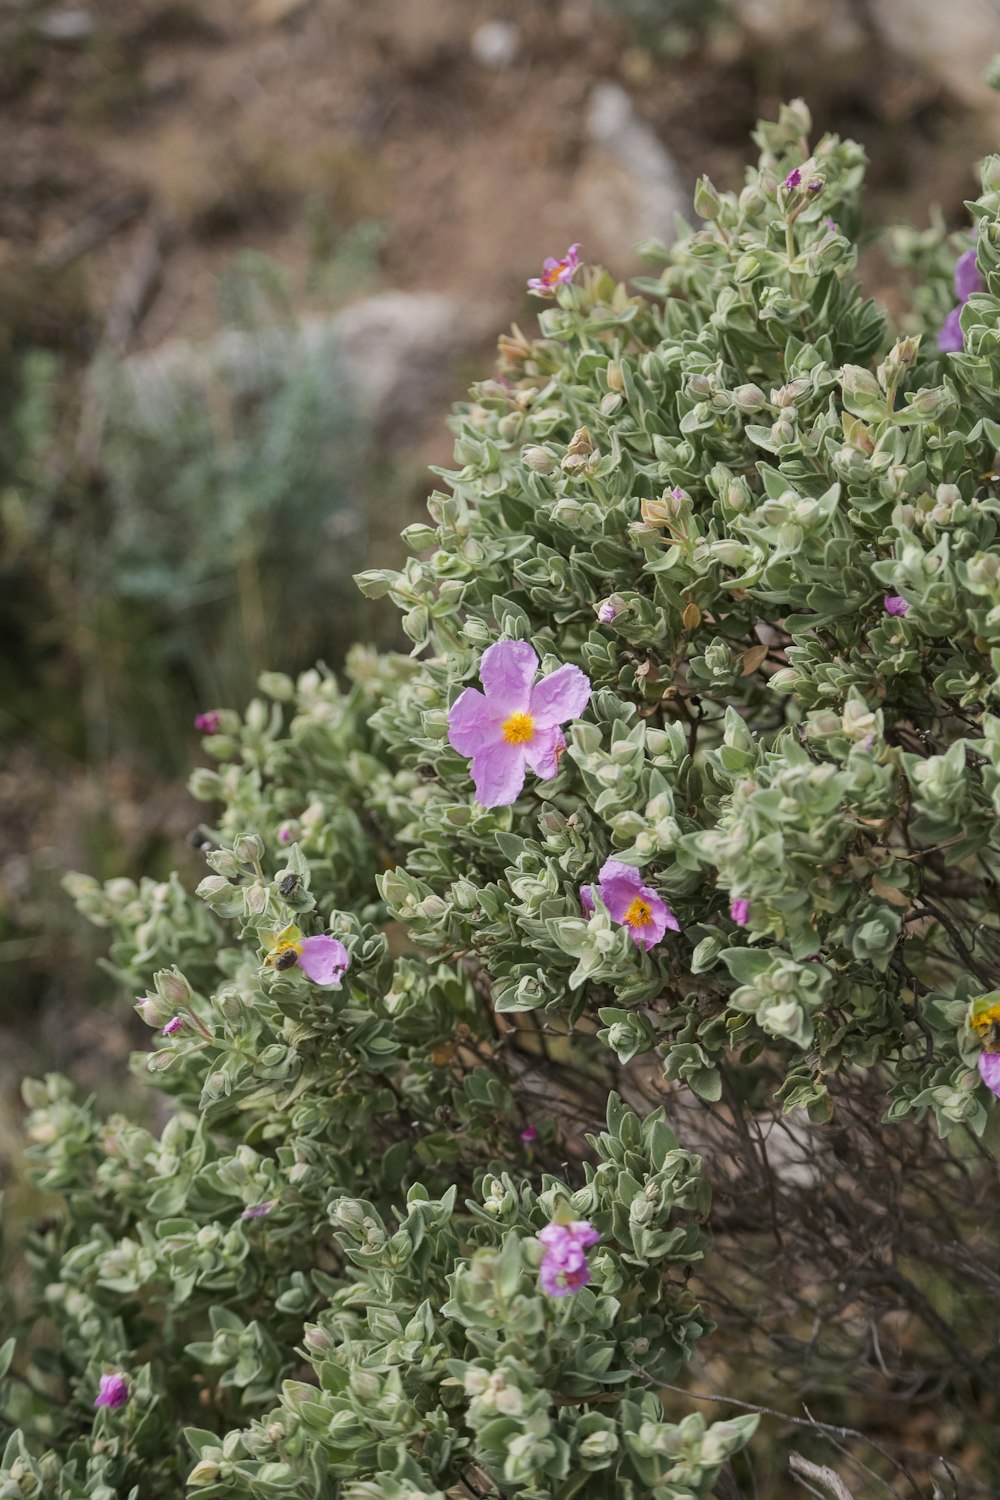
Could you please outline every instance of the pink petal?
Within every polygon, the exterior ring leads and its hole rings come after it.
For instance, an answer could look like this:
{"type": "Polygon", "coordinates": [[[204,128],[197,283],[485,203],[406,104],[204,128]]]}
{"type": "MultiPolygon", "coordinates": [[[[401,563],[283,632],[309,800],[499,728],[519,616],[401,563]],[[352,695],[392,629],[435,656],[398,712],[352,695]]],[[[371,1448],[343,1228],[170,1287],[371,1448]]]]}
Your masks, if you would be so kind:
{"type": "Polygon", "coordinates": [[[621,920],[621,915],[612,907],[612,902],[621,907],[622,913],[640,892],[642,887],[641,877],[638,870],[610,858],[604,864],[599,872],[598,879],[600,894],[609,912],[615,920],[621,920]]]}
{"type": "Polygon", "coordinates": [[[586,674],[579,668],[570,664],[564,664],[535,685],[530,694],[529,710],[537,728],[546,728],[579,717],[587,707],[591,694],[591,683],[586,674]]]}
{"type": "Polygon", "coordinates": [[[977,265],[977,252],[975,247],[967,250],[959,257],[955,267],[954,277],[955,291],[959,301],[964,303],[972,295],[984,289],[984,282],[977,265]]]}
{"type": "Polygon", "coordinates": [[[327,934],[307,938],[302,941],[298,965],[312,982],[321,986],[331,986],[337,984],[349,965],[350,960],[346,949],[340,941],[327,934]]]}
{"type": "Polygon", "coordinates": [[[475,787],[477,800],[485,807],[505,806],[514,802],[520,793],[524,783],[526,762],[524,745],[512,745],[501,738],[496,744],[487,746],[472,757],[471,774],[475,787]]]}
{"type": "Polygon", "coordinates": [[[984,1083],[996,1096],[1000,1098],[1000,1053],[992,1053],[982,1052],[978,1060],[978,1069],[984,1083]]]}
{"type": "Polygon", "coordinates": [[[947,316],[939,332],[937,341],[939,350],[943,352],[962,352],[964,348],[964,337],[960,323],[961,305],[952,309],[947,316]]]}
{"type": "Polygon", "coordinates": [[[572,1221],[568,1227],[570,1234],[579,1246],[588,1247],[597,1244],[600,1240],[600,1234],[589,1221],[572,1221]]]}
{"type": "Polygon", "coordinates": [[[588,884],[580,887],[579,895],[581,907],[583,911],[588,917],[592,915],[596,909],[593,894],[593,887],[588,884]]]}
{"type": "Polygon", "coordinates": [[[460,754],[471,756],[500,738],[503,715],[501,708],[491,706],[485,696],[477,689],[469,687],[463,691],[448,712],[449,742],[460,754]]]}
{"type": "Polygon", "coordinates": [[[546,780],[554,778],[558,772],[559,752],[565,749],[566,742],[561,730],[556,727],[538,727],[531,741],[522,746],[527,763],[540,779],[546,780]]]}
{"type": "Polygon", "coordinates": [[[504,718],[515,712],[528,711],[531,686],[539,665],[537,654],[529,643],[524,641],[500,641],[487,648],[480,661],[480,675],[487,697],[496,701],[496,708],[504,718]]]}

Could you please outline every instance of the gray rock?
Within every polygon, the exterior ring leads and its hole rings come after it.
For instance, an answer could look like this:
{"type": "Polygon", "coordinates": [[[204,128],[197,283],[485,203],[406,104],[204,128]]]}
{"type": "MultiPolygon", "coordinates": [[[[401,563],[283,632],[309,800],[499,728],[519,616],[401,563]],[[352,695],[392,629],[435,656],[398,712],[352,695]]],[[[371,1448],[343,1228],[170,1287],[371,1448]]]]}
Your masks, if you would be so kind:
{"type": "Polygon", "coordinates": [[[586,114],[586,133],[591,146],[577,180],[575,192],[591,224],[588,233],[609,259],[632,261],[635,243],[648,238],[674,239],[676,215],[690,213],[690,193],[675,161],[653,130],[637,117],[627,92],[615,82],[601,82],[591,93],[586,114]]]}
{"type": "Polygon", "coordinates": [[[477,347],[496,323],[497,309],[468,306],[442,294],[390,291],[348,306],[330,317],[309,317],[296,325],[259,331],[227,330],[200,344],[178,339],[120,362],[109,383],[108,398],[126,405],[130,420],[155,431],[173,421],[182,402],[220,382],[239,393],[251,394],[304,360],[315,363],[332,390],[347,390],[357,417],[391,439],[411,433],[450,396],[456,364],[477,347]]]}
{"type": "Polygon", "coordinates": [[[36,29],[45,40],[66,44],[82,43],[90,38],[95,28],[95,22],[89,12],[82,8],[67,8],[52,10],[44,13],[36,22],[36,29]]]}
{"type": "Polygon", "coordinates": [[[520,49],[520,32],[517,26],[510,22],[495,20],[480,25],[471,36],[470,49],[474,60],[485,67],[499,70],[512,66],[520,49]]]}

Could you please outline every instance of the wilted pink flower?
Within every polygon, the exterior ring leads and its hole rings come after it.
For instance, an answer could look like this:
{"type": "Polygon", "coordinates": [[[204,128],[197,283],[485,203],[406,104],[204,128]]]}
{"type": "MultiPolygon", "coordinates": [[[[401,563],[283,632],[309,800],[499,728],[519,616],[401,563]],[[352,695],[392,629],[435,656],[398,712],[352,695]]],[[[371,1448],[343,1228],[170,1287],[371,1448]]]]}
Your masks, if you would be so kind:
{"type": "Polygon", "coordinates": [[[982,1052],[978,1060],[978,1070],[983,1081],[986,1085],[996,1096],[1000,1098],[1000,1052],[982,1052]]]}
{"type": "Polygon", "coordinates": [[[895,595],[886,595],[883,600],[885,612],[891,616],[897,617],[901,617],[906,615],[910,607],[908,603],[903,597],[895,595]]]}
{"type": "Polygon", "coordinates": [[[543,1291],[550,1296],[563,1296],[576,1292],[590,1281],[590,1270],[586,1257],[586,1249],[600,1241],[600,1235],[587,1220],[564,1224],[552,1223],[539,1232],[538,1239],[546,1247],[540,1267],[540,1283],[543,1291]]]}
{"type": "Polygon", "coordinates": [[[619,610],[610,599],[600,604],[597,610],[597,618],[600,623],[608,624],[614,621],[618,614],[619,610]]]}
{"type": "Polygon", "coordinates": [[[540,277],[529,279],[527,285],[530,290],[543,295],[553,295],[556,288],[571,282],[580,263],[579,251],[580,243],[573,243],[562,260],[548,257],[544,260],[542,273],[540,277]]]}
{"type": "Polygon", "coordinates": [[[749,920],[750,902],[745,898],[733,898],[730,905],[730,915],[733,922],[740,926],[746,926],[749,920]]]}
{"type": "Polygon", "coordinates": [[[520,1132],[520,1140],[526,1145],[532,1144],[537,1138],[537,1130],[534,1125],[530,1124],[520,1132]]]}
{"type": "MultiPolygon", "coordinates": [[[[679,923],[668,905],[654,890],[643,884],[639,870],[609,858],[601,868],[598,879],[598,892],[610,916],[629,928],[633,941],[649,950],[662,939],[667,929],[680,932],[679,923]]],[[[594,911],[593,889],[590,885],[580,887],[580,900],[585,913],[589,915],[594,911]]]]}
{"type": "Polygon", "coordinates": [[[467,687],[451,707],[448,717],[450,743],[460,754],[472,757],[471,772],[478,801],[487,808],[513,804],[522,789],[528,766],[542,779],[552,779],[557,774],[559,755],[566,743],[559,725],[582,714],[589,701],[592,685],[583,670],[567,663],[534,684],[540,661],[530,644],[522,641],[501,641],[487,648],[480,661],[480,675],[485,692],[467,687]]]}
{"type": "Polygon", "coordinates": [[[955,291],[960,303],[966,302],[970,296],[984,290],[984,281],[977,265],[977,253],[975,248],[969,248],[957,260],[954,273],[954,281],[955,291]]]}
{"type": "Polygon", "coordinates": [[[184,1017],[177,1015],[167,1022],[162,1029],[162,1035],[167,1036],[171,1036],[177,1033],[184,1025],[184,1017]]]}
{"type": "Polygon", "coordinates": [[[801,172],[799,168],[793,168],[788,174],[784,181],[784,187],[788,192],[800,186],[802,178],[801,172]]]}
{"type": "Polygon", "coordinates": [[[93,1403],[95,1408],[104,1407],[111,1409],[117,1409],[126,1404],[129,1398],[128,1382],[123,1374],[116,1372],[100,1376],[99,1392],[93,1403]]]}
{"type": "Polygon", "coordinates": [[[218,733],[220,726],[221,716],[218,711],[201,712],[195,717],[194,726],[200,733],[207,735],[214,735],[218,733]]]}
{"type": "Polygon", "coordinates": [[[240,1220],[247,1221],[259,1219],[267,1215],[272,1209],[274,1205],[270,1200],[256,1205],[249,1206],[242,1211],[240,1220]]]}

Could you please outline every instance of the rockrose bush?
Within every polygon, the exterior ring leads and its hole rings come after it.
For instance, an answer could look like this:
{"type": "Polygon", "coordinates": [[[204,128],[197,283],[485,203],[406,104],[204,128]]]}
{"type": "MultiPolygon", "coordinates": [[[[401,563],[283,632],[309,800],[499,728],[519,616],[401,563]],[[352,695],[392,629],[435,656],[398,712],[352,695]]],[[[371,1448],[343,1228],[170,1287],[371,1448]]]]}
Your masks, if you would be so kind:
{"type": "Polygon", "coordinates": [[[26,1085],[30,1170],[47,1199],[8,1286],[3,1497],[205,1497],[674,1500],[790,1493],[792,1473],[831,1493],[994,1494],[1000,1381],[995,1098],[1000,1088],[1000,157],[988,160],[966,234],[897,232],[891,248],[912,298],[902,329],[862,293],[855,269],[865,157],[854,143],[812,138],[808,111],[797,103],[759,130],[760,159],[739,195],[697,186],[698,229],[644,252],[652,271],[630,290],[572,250],[533,278],[540,333],[501,338],[499,368],[455,414],[456,456],[400,570],[364,574],[361,589],[397,602],[412,652],[381,657],[355,648],[345,684],[321,667],[293,680],[268,674],[245,715],[205,705],[207,766],[194,772],[207,872],[200,885],[68,881],[83,913],[111,935],[109,971],[153,1030],[134,1066],[158,1092],[144,1122],[96,1112],[57,1076],[26,1085]]]}

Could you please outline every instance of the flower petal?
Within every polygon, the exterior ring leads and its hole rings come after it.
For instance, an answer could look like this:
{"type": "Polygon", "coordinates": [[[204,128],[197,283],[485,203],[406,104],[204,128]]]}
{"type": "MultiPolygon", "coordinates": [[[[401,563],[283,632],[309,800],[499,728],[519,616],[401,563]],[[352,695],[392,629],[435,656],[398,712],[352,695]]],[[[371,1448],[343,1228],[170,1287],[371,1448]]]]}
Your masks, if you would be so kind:
{"type": "Polygon", "coordinates": [[[955,291],[959,301],[964,303],[972,295],[984,289],[984,282],[977,265],[977,253],[975,248],[970,248],[961,255],[956,263],[954,274],[955,291]]]}
{"type": "Polygon", "coordinates": [[[451,707],[448,714],[448,726],[449,740],[453,748],[463,755],[472,756],[501,737],[502,709],[492,706],[482,692],[471,687],[464,690],[451,707]]]}
{"type": "Polygon", "coordinates": [[[564,664],[535,685],[530,694],[529,710],[537,728],[547,728],[579,717],[587,707],[591,694],[591,683],[586,674],[579,668],[571,664],[564,664]]]}
{"type": "Polygon", "coordinates": [[[961,304],[952,309],[947,316],[939,332],[937,341],[939,350],[943,352],[961,352],[964,348],[964,338],[960,324],[961,304]]]}
{"type": "Polygon", "coordinates": [[[1000,1098],[1000,1053],[992,1053],[982,1052],[978,1060],[978,1069],[984,1083],[996,1096],[1000,1098]]]}
{"type": "Polygon", "coordinates": [[[338,985],[341,977],[348,967],[350,960],[347,950],[339,940],[327,935],[319,935],[303,939],[298,961],[298,965],[313,983],[322,986],[338,985]]]}
{"type": "Polygon", "coordinates": [[[592,916],[596,908],[593,893],[593,887],[589,883],[580,887],[579,893],[580,905],[585,915],[592,916]]]}
{"type": "Polygon", "coordinates": [[[642,882],[639,870],[609,858],[602,867],[599,873],[599,893],[604,904],[613,919],[620,922],[633,900],[642,892],[642,882]]]}
{"type": "Polygon", "coordinates": [[[501,739],[497,744],[488,746],[473,756],[471,767],[471,774],[475,787],[477,800],[485,807],[505,806],[514,802],[520,793],[524,783],[526,763],[524,745],[513,745],[501,739]]]}
{"type": "Polygon", "coordinates": [[[480,675],[487,697],[496,700],[496,707],[504,718],[515,712],[528,710],[531,686],[539,665],[538,657],[530,643],[523,641],[501,641],[493,644],[484,652],[480,662],[480,675]]]}
{"type": "Polygon", "coordinates": [[[542,727],[537,728],[531,741],[522,746],[527,763],[540,779],[548,780],[554,778],[558,771],[559,754],[566,746],[565,738],[558,727],[542,727]]]}

